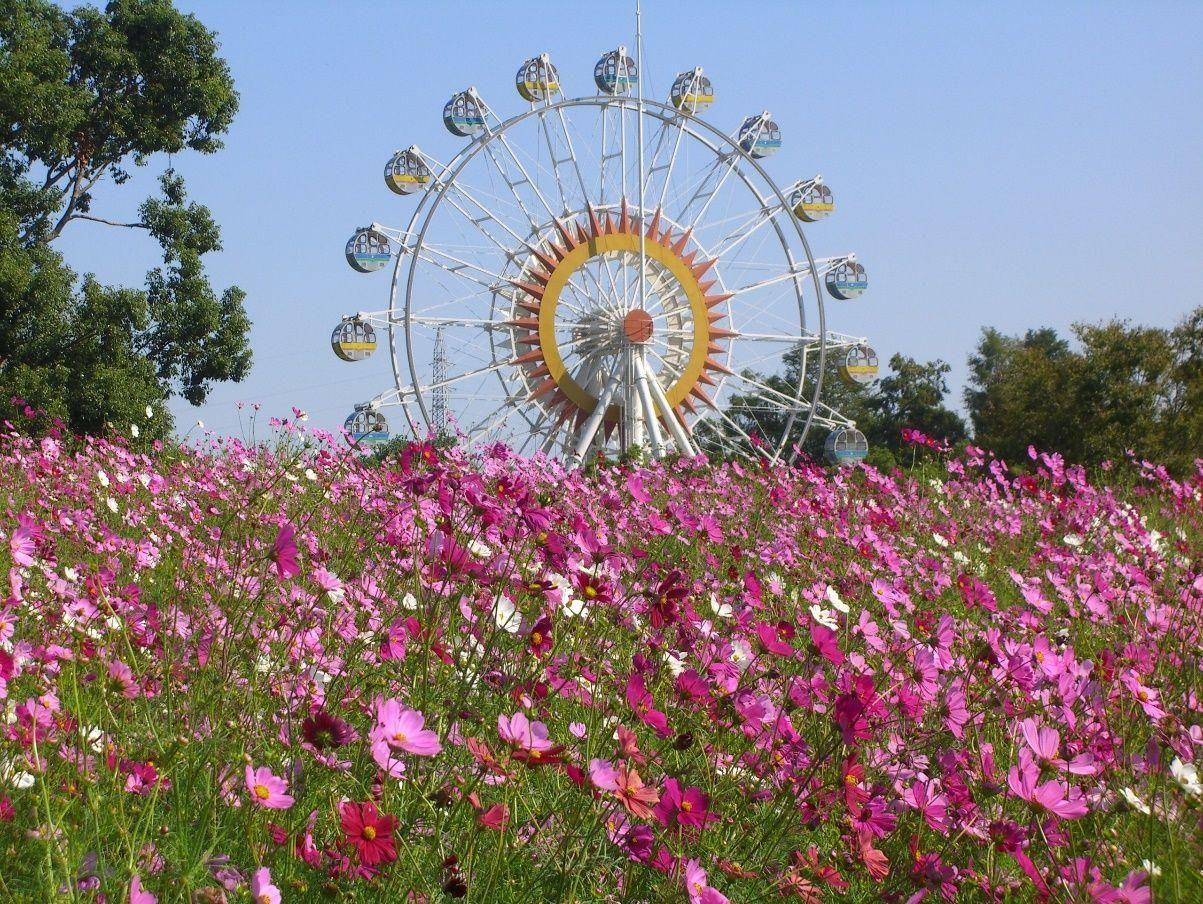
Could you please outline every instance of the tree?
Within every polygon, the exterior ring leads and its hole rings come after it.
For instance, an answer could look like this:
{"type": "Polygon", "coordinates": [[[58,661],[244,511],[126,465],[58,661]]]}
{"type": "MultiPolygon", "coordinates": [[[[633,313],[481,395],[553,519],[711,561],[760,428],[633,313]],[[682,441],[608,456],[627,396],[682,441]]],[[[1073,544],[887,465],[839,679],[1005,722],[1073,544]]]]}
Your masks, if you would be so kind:
{"type": "Polygon", "coordinates": [[[202,403],[213,381],[241,380],[250,368],[244,293],[235,286],[216,294],[205,273],[201,257],[220,248],[220,233],[207,207],[188,202],[183,180],[169,168],[160,180],[161,196],[145,200],[136,222],[120,222],[97,215],[93,192],[106,179],[119,186],[130,179],[130,167],[146,165],[154,154],[217,151],[237,109],[237,97],[226,62],[218,56],[216,37],[193,16],[180,13],[168,0],[114,0],[102,11],[86,6],[68,14],[45,0],[0,0],[0,302],[0,415],[22,421],[9,399],[17,396],[82,433],[144,421],[147,405],[160,409],[143,431],[146,438],[167,434],[171,420],[160,404],[176,393],[194,404],[202,403]],[[103,286],[89,275],[80,280],[52,245],[76,221],[149,232],[162,247],[162,265],[149,270],[143,290],[103,286]]]}
{"type": "Polygon", "coordinates": [[[898,451],[902,444],[901,434],[904,427],[916,429],[935,439],[944,440],[952,444],[963,441],[967,434],[965,422],[958,414],[945,406],[944,402],[949,392],[947,376],[952,367],[941,360],[919,362],[908,356],[896,354],[890,358],[890,374],[880,379],[866,401],[871,416],[862,429],[871,445],[898,451]]]}
{"type": "Polygon", "coordinates": [[[994,329],[985,329],[974,354],[969,357],[970,381],[964,393],[977,442],[1011,461],[1025,460],[1028,446],[1059,452],[1069,461],[1091,465],[1123,456],[1127,450],[1168,464],[1181,473],[1190,469],[1203,446],[1203,313],[1200,307],[1173,330],[1128,325],[1120,321],[1092,324],[1077,323],[1071,328],[1077,348],[1048,328],[1029,332],[1024,337],[1004,336],[994,329]]]}
{"type": "MultiPolygon", "coordinates": [[[[838,374],[839,355],[829,356],[820,401],[853,421],[869,440],[874,463],[889,465],[902,447],[902,428],[913,427],[933,437],[955,443],[966,438],[965,421],[943,404],[949,390],[946,378],[950,368],[944,361],[921,362],[895,353],[889,363],[892,372],[869,386],[848,384],[838,374]]],[[[769,389],[733,396],[725,414],[750,436],[761,437],[773,445],[784,431],[788,415],[778,407],[765,404],[766,397],[793,398],[802,364],[801,349],[793,349],[783,357],[784,373],[771,375],[747,374],[769,389]]],[[[812,429],[801,448],[812,457],[821,458],[826,434],[823,429],[812,429]]],[[[818,374],[818,361],[808,358],[804,400],[808,398],[818,374]]],[[[800,411],[791,429],[789,443],[797,443],[805,422],[805,411],[800,411]]],[[[711,435],[726,425],[710,421],[711,435]]],[[[720,447],[716,437],[709,437],[712,446],[720,447]]]]}

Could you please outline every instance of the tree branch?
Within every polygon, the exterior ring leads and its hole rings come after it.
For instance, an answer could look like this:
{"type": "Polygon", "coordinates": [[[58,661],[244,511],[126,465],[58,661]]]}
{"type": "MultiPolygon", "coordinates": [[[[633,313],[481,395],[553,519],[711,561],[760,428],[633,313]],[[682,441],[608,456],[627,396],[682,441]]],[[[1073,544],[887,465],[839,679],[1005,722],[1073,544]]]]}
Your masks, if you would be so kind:
{"type": "Polygon", "coordinates": [[[145,224],[140,222],[128,223],[114,221],[86,214],[77,213],[72,215],[71,219],[79,219],[91,221],[113,226],[148,229],[149,227],[145,224]]]}

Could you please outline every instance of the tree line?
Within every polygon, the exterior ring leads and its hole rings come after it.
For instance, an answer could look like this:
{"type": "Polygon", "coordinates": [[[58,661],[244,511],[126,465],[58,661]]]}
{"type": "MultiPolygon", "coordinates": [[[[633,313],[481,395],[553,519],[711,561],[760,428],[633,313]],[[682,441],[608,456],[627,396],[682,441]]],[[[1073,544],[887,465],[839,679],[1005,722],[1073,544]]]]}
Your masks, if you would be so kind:
{"type": "MultiPolygon", "coordinates": [[[[828,362],[822,400],[855,422],[871,444],[870,462],[889,467],[899,461],[920,436],[953,446],[969,440],[1016,464],[1026,460],[1028,447],[1060,452],[1068,461],[1093,466],[1132,453],[1166,465],[1179,474],[1193,471],[1195,459],[1203,457],[1203,307],[1198,307],[1170,330],[1118,321],[1073,324],[1068,337],[1046,327],[1011,336],[987,326],[968,359],[969,375],[962,397],[965,416],[950,407],[949,364],[941,360],[923,362],[902,354],[892,355],[886,372],[867,386],[850,385],[838,377],[838,357],[828,362]]],[[[734,396],[726,414],[746,432],[772,441],[781,436],[787,419],[755,394],[734,396]]],[[[804,357],[797,348],[786,354],[781,375],[750,375],[777,392],[794,395],[804,357]]],[[[821,457],[824,430],[812,430],[803,445],[806,453],[821,457]]],[[[818,377],[817,367],[808,361],[808,386],[818,377]]],[[[800,419],[792,428],[795,442],[801,433],[800,419]]]]}

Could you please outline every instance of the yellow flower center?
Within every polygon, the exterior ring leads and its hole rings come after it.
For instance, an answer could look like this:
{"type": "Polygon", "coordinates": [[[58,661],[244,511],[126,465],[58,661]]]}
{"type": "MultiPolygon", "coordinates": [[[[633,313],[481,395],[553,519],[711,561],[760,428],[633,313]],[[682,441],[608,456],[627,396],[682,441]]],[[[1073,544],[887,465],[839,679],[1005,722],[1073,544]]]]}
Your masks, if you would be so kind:
{"type": "Polygon", "coordinates": [[[269,788],[263,784],[256,784],[253,790],[256,797],[262,800],[267,800],[270,796],[271,793],[269,788]]]}
{"type": "Polygon", "coordinates": [[[536,645],[540,645],[543,640],[543,636],[540,632],[532,632],[531,638],[533,643],[536,645]]]}
{"type": "Polygon", "coordinates": [[[370,825],[363,826],[362,837],[370,842],[377,837],[377,833],[375,827],[370,825]]]}
{"type": "Polygon", "coordinates": [[[402,732],[398,732],[393,735],[393,741],[399,745],[405,743],[408,737],[402,732]]]}
{"type": "Polygon", "coordinates": [[[596,588],[591,585],[587,585],[584,590],[585,596],[591,599],[597,597],[597,592],[596,588]]]}
{"type": "Polygon", "coordinates": [[[693,807],[692,803],[687,800],[683,800],[680,807],[682,811],[688,812],[692,811],[693,807]]]}

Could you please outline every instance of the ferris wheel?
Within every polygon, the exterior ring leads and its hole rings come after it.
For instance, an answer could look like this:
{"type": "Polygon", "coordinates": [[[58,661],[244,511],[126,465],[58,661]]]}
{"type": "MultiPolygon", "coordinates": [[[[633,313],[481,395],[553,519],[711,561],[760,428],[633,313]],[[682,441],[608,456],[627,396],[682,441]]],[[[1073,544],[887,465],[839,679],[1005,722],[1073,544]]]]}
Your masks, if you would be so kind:
{"type": "Polygon", "coordinates": [[[833,462],[863,459],[868,445],[855,424],[822,401],[823,372],[834,359],[844,380],[865,385],[876,377],[879,361],[866,339],[827,330],[824,296],[847,302],[867,289],[865,269],[852,253],[815,258],[802,227],[825,219],[835,210],[832,192],[818,175],[779,187],[764,164],[781,147],[782,131],[768,111],[746,117],[732,134],[698,116],[715,102],[715,88],[700,67],[677,74],[665,102],[645,98],[642,65],[621,47],[602,55],[593,72],[594,93],[566,99],[558,71],[546,53],[523,62],[514,81],[526,108],[503,120],[472,86],[453,95],[443,109],[443,124],[464,146],[445,162],[414,145],[396,152],[384,167],[384,182],[413,210],[357,229],[345,246],[351,268],[365,274],[392,268],[387,309],[345,315],[330,337],[334,352],[346,361],[366,360],[386,334],[394,385],[356,407],[344,425],[353,441],[367,445],[387,439],[397,427],[416,437],[457,434],[473,442],[504,442],[521,454],[545,453],[570,463],[638,447],[656,457],[696,454],[705,447],[777,460],[795,454],[800,437],[815,425],[829,430],[826,453],[833,462]],[[801,357],[793,385],[764,381],[791,350],[801,357]],[[738,419],[726,407],[736,396],[742,400],[738,419]]]}

